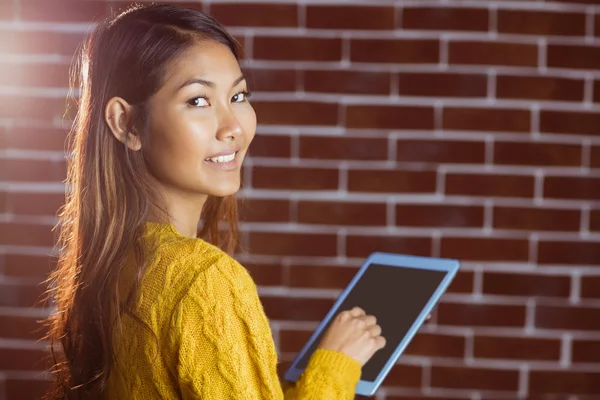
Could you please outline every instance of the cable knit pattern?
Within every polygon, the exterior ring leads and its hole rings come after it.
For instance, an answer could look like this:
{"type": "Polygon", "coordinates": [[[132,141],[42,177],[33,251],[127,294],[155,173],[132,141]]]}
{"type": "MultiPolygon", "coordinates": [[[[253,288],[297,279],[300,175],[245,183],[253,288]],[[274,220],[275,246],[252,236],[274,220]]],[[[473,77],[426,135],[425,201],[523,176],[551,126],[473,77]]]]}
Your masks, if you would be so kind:
{"type": "MultiPolygon", "coordinates": [[[[115,368],[109,379],[106,395],[106,399],[234,399],[238,400],[271,399],[298,400],[355,399],[354,392],[361,373],[360,364],[342,353],[320,349],[313,354],[306,370],[296,385],[286,382],[282,388],[277,373],[277,356],[271,330],[253,280],[245,268],[221,250],[200,239],[188,238],[182,235],[170,224],[146,223],[147,238],[158,239],[159,247],[152,264],[145,273],[140,288],[140,294],[135,310],[143,324],[128,316],[123,319],[121,328],[114,332],[115,368]]],[[[133,271],[132,264],[124,269],[122,284],[125,289],[133,271]]]]}

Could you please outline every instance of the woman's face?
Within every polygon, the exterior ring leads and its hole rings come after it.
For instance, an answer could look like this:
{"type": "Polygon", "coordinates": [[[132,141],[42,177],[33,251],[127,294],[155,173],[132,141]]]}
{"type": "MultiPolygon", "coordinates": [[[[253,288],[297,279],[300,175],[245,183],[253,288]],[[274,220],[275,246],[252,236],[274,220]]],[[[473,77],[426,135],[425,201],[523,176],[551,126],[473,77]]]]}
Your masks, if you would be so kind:
{"type": "Polygon", "coordinates": [[[200,194],[214,196],[226,196],[236,193],[240,188],[241,166],[256,129],[256,114],[247,99],[247,84],[243,77],[238,62],[227,46],[211,41],[197,43],[168,68],[164,86],[150,99],[150,138],[145,150],[151,172],[161,184],[182,194],[200,194]]]}

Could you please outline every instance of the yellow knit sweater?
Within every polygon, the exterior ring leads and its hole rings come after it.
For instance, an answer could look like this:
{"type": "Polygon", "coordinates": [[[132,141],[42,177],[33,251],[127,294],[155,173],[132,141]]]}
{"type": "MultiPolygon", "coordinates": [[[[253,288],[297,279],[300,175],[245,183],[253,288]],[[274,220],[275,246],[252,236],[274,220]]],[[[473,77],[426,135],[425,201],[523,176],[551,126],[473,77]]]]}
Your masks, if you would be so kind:
{"type": "Polygon", "coordinates": [[[249,399],[354,399],[354,392],[361,373],[360,364],[344,354],[320,348],[314,353],[304,373],[295,385],[286,382],[282,388],[277,373],[277,355],[268,321],[257,293],[256,285],[244,267],[219,249],[202,240],[185,237],[171,224],[146,223],[146,235],[159,240],[160,245],[155,258],[142,280],[139,300],[136,304],[136,314],[147,327],[130,317],[124,317],[120,329],[116,329],[114,335],[115,365],[107,386],[107,399],[205,399],[209,400],[230,399],[242,400],[249,399]]]}

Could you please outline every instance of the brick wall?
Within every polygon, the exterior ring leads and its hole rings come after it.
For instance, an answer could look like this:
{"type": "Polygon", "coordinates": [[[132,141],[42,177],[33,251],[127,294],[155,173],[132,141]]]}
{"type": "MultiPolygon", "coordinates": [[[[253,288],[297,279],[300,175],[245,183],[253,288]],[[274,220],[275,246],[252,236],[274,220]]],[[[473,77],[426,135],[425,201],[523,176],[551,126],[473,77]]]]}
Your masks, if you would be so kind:
{"type": "MultiPolygon", "coordinates": [[[[244,240],[251,253],[240,256],[257,281],[285,368],[369,252],[377,250],[460,258],[465,264],[432,320],[414,340],[378,395],[379,399],[587,400],[600,398],[600,72],[600,3],[593,0],[554,2],[532,1],[409,1],[367,0],[350,2],[274,1],[263,4],[190,3],[214,13],[244,43],[253,77],[254,102],[261,124],[245,172],[244,240]]],[[[67,122],[63,122],[68,68],[74,49],[91,20],[119,2],[35,0],[1,0],[0,5],[0,187],[0,365],[0,400],[37,399],[45,384],[41,375],[44,344],[37,342],[36,320],[46,315],[47,307],[31,307],[44,288],[38,285],[51,267],[54,215],[63,198],[64,138],[67,122]]]]}

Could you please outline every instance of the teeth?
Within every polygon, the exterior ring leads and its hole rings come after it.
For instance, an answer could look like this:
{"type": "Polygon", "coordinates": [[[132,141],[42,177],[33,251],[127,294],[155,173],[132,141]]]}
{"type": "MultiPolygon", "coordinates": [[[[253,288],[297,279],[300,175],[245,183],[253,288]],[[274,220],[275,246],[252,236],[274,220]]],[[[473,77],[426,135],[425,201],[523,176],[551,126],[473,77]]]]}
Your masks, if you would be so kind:
{"type": "Polygon", "coordinates": [[[216,163],[220,163],[233,161],[234,158],[236,153],[232,153],[232,154],[225,156],[220,156],[211,158],[207,158],[206,161],[211,161],[216,163]]]}

